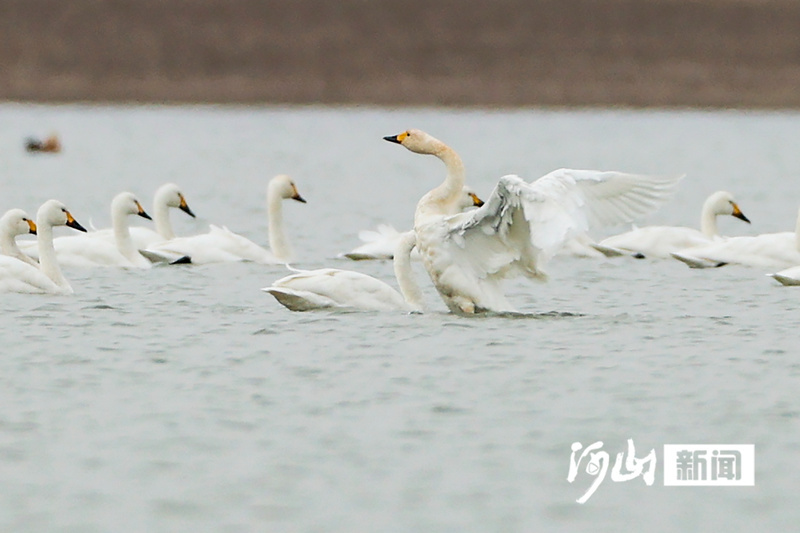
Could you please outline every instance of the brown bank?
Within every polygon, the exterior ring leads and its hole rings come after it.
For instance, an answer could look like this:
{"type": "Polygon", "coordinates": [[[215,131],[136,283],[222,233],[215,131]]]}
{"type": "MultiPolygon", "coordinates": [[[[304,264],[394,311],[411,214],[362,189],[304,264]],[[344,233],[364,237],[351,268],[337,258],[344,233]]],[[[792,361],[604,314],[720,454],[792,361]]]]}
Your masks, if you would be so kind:
{"type": "Polygon", "coordinates": [[[792,0],[496,0],[492,1],[440,0],[2,0],[0,10],[0,99],[34,101],[198,102],[512,106],[529,105],[574,105],[800,107],[800,3],[792,0]]]}

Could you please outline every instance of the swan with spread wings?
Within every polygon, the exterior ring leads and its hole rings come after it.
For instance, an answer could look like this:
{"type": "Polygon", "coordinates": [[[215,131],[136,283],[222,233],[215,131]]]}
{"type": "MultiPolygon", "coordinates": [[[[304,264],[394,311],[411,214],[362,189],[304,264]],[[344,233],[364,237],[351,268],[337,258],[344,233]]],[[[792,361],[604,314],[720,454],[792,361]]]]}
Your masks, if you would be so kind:
{"type": "Polygon", "coordinates": [[[384,139],[401,145],[415,153],[434,155],[446,165],[447,173],[444,182],[423,196],[417,205],[414,220],[416,243],[425,267],[440,295],[451,311],[462,314],[490,311],[500,312],[513,311],[502,290],[501,283],[504,278],[521,275],[544,280],[546,264],[568,240],[584,234],[592,227],[625,223],[651,212],[672,195],[682,176],[657,177],[614,172],[559,169],[529,184],[514,174],[501,177],[491,195],[481,208],[460,214],[453,207],[460,197],[465,178],[464,165],[455,150],[423,131],[412,129],[384,139]]]}

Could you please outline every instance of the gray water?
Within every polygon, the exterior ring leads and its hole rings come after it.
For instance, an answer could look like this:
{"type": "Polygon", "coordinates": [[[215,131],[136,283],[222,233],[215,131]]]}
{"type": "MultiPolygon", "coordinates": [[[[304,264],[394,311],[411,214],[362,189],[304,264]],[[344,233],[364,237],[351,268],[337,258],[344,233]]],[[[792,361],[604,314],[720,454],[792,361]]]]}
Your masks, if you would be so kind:
{"type": "MultiPolygon", "coordinates": [[[[800,515],[797,499],[800,432],[797,289],[781,287],[758,270],[736,267],[696,272],[677,262],[561,258],[552,263],[549,283],[508,282],[509,299],[528,317],[462,318],[448,314],[417,264],[432,312],[423,315],[355,312],[291,313],[259,289],[286,273],[282,266],[238,264],[157,268],[147,271],[64,269],[76,295],[67,297],[2,294],[0,380],[0,531],[97,532],[114,531],[505,531],[795,531],[800,515]],[[687,488],[662,486],[661,445],[673,443],[753,443],[756,447],[756,486],[741,488],[687,488]],[[575,503],[590,484],[586,473],[572,485],[566,481],[571,443],[603,441],[612,458],[632,438],[639,457],[654,448],[660,460],[655,483],[605,481],[585,505],[575,503]]],[[[644,222],[697,226],[702,199],[719,188],[733,191],[753,227],[731,218],[720,223],[724,234],[752,234],[793,229],[800,200],[800,115],[792,113],[586,111],[533,110],[501,112],[380,109],[24,106],[0,105],[0,210],[21,206],[32,214],[46,198],[60,198],[83,225],[109,226],[108,203],[119,190],[133,190],[148,207],[154,190],[165,181],[179,182],[199,220],[172,213],[177,232],[190,235],[216,222],[266,244],[264,189],[275,173],[291,173],[308,204],[286,203],[283,215],[301,268],[348,267],[394,283],[390,263],[350,263],[335,256],[358,244],[357,232],[383,222],[410,228],[415,201],[445,175],[441,164],[380,140],[411,126],[427,130],[462,153],[471,185],[485,197],[499,176],[512,172],[531,179],[559,167],[688,174],[675,200],[644,222]],[[63,154],[30,156],[22,150],[23,137],[58,131],[64,144],[63,154]]]]}

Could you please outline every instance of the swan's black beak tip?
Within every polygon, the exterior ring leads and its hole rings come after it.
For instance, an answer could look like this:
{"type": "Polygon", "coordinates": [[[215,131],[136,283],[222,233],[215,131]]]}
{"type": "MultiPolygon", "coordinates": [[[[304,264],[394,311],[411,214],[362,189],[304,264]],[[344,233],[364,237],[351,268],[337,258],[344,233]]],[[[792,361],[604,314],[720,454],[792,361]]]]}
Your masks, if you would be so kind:
{"type": "Polygon", "coordinates": [[[67,226],[82,232],[87,232],[87,230],[80,224],[75,220],[73,219],[70,221],[68,221],[67,226]]]}
{"type": "Polygon", "coordinates": [[[179,208],[184,212],[193,218],[196,218],[196,216],[188,206],[189,205],[181,205],[179,208]]]}
{"type": "Polygon", "coordinates": [[[394,136],[387,136],[383,137],[384,140],[395,143],[400,144],[401,144],[401,141],[399,140],[397,135],[392,135],[394,136]]]}
{"type": "Polygon", "coordinates": [[[752,222],[741,212],[738,212],[733,215],[734,217],[744,221],[745,222],[749,224],[752,222]]]}

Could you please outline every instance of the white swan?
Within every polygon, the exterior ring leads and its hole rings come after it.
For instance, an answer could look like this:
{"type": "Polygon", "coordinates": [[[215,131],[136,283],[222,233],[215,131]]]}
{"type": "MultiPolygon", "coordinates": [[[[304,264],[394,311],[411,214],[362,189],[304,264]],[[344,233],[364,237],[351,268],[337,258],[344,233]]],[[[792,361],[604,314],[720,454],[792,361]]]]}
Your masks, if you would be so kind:
{"type": "Polygon", "coordinates": [[[0,220],[0,254],[7,256],[14,257],[33,266],[38,267],[38,263],[23,252],[19,247],[16,240],[17,235],[32,234],[36,235],[36,225],[22,209],[11,209],[4,214],[0,220]]]}
{"type": "Polygon", "coordinates": [[[623,223],[652,210],[672,194],[681,177],[651,177],[620,173],[562,169],[553,172],[530,184],[515,176],[503,176],[483,207],[466,213],[449,215],[464,184],[464,166],[457,153],[442,142],[419,130],[412,129],[383,139],[399,144],[416,153],[436,155],[445,165],[448,171],[443,183],[423,196],[417,206],[414,218],[416,240],[424,265],[439,293],[451,311],[467,314],[483,311],[513,311],[503,294],[501,284],[503,278],[518,275],[544,279],[545,264],[563,245],[566,240],[585,233],[591,225],[623,223]]]}
{"type": "Polygon", "coordinates": [[[767,269],[786,269],[800,264],[800,212],[798,214],[795,231],[764,234],[753,236],[744,236],[730,237],[725,240],[697,247],[687,248],[671,254],[675,258],[685,263],[692,268],[706,268],[723,266],[727,264],[734,264],[767,269]]]}
{"type": "Polygon", "coordinates": [[[796,286],[800,285],[800,266],[794,266],[768,275],[772,277],[783,285],[788,286],[796,286]]]}
{"type": "MultiPolygon", "coordinates": [[[[403,234],[390,225],[380,224],[375,231],[363,230],[359,233],[359,237],[363,244],[340,256],[355,260],[392,259],[394,251],[398,245],[403,234]]],[[[481,207],[484,203],[470,188],[465,186],[460,200],[456,205],[456,213],[474,207],[481,207]]]]}
{"type": "Polygon", "coordinates": [[[225,228],[211,225],[208,233],[187,237],[174,238],[148,247],[145,252],[173,254],[190,258],[191,263],[199,264],[245,260],[268,264],[287,263],[292,257],[292,252],[283,230],[282,210],[281,201],[285,199],[291,199],[304,203],[306,202],[298,192],[296,186],[289,176],[279,174],[269,182],[267,189],[267,204],[269,223],[269,242],[271,251],[267,250],[248,239],[225,228]]]}
{"type": "MultiPolygon", "coordinates": [[[[170,208],[179,209],[193,218],[195,217],[179,187],[173,183],[166,183],[156,190],[153,201],[152,219],[155,225],[155,230],[141,226],[130,226],[130,233],[134,247],[138,250],[143,250],[150,246],[176,237],[169,216],[170,208]]],[[[91,237],[102,238],[110,242],[115,243],[114,229],[104,229],[88,233],[91,237]]]]}
{"type": "Polygon", "coordinates": [[[671,253],[687,248],[709,244],[718,239],[717,216],[722,215],[729,215],[749,223],[748,218],[744,215],[731,194],[725,191],[717,191],[709,196],[704,202],[701,213],[701,227],[699,231],[695,229],[686,227],[658,226],[647,226],[607,238],[592,246],[608,256],[629,255],[640,257],[669,258],[671,253]]]}
{"type": "Polygon", "coordinates": [[[89,234],[59,237],[54,240],[54,246],[59,262],[62,266],[83,267],[117,267],[150,268],[152,263],[139,253],[131,238],[128,222],[128,215],[137,215],[147,219],[151,219],[131,192],[122,192],[115,196],[111,203],[112,228],[114,239],[113,243],[103,238],[96,238],[89,234]]]}
{"type": "Polygon", "coordinates": [[[275,281],[273,285],[262,290],[271,294],[283,305],[293,311],[338,308],[383,311],[389,310],[422,311],[423,307],[421,293],[413,278],[411,267],[410,254],[415,242],[415,236],[412,230],[401,235],[394,253],[394,270],[400,289],[400,293],[384,282],[373,277],[353,271],[327,268],[309,271],[300,271],[275,281]]]}
{"type": "Polygon", "coordinates": [[[53,226],[65,225],[81,231],[86,231],[73,217],[64,205],[56,200],[49,200],[40,207],[37,213],[37,237],[39,252],[39,267],[33,266],[18,259],[6,256],[0,256],[0,292],[48,293],[53,294],[71,294],[73,290],[61,272],[53,245],[53,226]]]}

